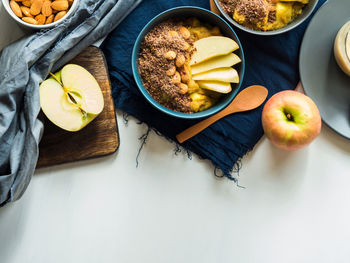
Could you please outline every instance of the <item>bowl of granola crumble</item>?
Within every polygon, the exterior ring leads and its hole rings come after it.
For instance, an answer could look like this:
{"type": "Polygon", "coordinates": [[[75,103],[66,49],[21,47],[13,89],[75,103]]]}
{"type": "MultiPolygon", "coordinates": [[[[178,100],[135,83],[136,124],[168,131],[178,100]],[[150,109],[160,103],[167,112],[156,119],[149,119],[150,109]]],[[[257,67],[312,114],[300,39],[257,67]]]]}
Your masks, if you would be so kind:
{"type": "Polygon", "coordinates": [[[240,89],[244,74],[245,67],[244,54],[240,41],[234,31],[226,21],[210,11],[197,7],[186,6],[170,9],[160,14],[151,20],[141,31],[135,43],[132,55],[132,68],[135,81],[141,93],[150,104],[159,110],[171,116],[186,119],[204,118],[216,113],[225,108],[233,99],[240,89]]]}
{"type": "Polygon", "coordinates": [[[274,35],[284,33],[295,28],[306,20],[312,13],[318,2],[318,0],[214,0],[215,3],[222,16],[233,25],[238,28],[247,32],[259,35],[274,35]]]}

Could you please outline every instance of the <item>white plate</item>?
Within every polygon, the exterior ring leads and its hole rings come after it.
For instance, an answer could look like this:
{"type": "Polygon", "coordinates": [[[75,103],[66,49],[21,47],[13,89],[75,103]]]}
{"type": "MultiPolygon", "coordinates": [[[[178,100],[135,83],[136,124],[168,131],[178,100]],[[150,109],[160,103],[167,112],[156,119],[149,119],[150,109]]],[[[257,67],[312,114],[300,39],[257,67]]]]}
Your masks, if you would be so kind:
{"type": "Polygon", "coordinates": [[[334,130],[346,138],[350,139],[350,78],[340,69],[335,60],[333,52],[333,48],[334,40],[339,30],[346,22],[350,20],[350,0],[330,0],[322,6],[312,19],[305,33],[300,52],[300,73],[303,86],[307,95],[313,99],[319,108],[323,121],[334,130]]]}

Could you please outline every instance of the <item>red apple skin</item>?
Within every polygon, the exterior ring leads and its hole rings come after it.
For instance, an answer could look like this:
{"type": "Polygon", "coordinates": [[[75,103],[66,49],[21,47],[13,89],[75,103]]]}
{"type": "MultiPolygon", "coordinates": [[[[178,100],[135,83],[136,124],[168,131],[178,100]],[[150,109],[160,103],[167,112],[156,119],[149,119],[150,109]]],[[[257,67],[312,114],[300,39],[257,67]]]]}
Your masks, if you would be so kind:
{"type": "Polygon", "coordinates": [[[305,95],[296,91],[291,91],[289,90],[280,92],[274,95],[268,100],[263,109],[262,116],[262,123],[264,131],[268,139],[278,148],[286,150],[297,150],[310,144],[320,133],[322,124],[321,117],[318,109],[312,99],[305,95]],[[292,118],[288,119],[287,115],[292,118]]]}

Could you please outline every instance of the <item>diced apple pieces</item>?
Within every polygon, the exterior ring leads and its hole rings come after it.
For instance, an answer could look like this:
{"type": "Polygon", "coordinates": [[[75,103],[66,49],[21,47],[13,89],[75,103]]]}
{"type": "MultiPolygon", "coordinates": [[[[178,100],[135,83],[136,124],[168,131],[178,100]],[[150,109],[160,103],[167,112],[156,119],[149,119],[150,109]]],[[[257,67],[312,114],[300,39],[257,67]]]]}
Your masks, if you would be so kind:
{"type": "Polygon", "coordinates": [[[229,82],[211,81],[199,81],[197,82],[199,86],[199,87],[213,91],[221,93],[228,93],[232,91],[232,88],[230,83],[229,82]]]}
{"type": "Polygon", "coordinates": [[[233,40],[231,38],[219,36],[213,36],[198,40],[194,44],[195,51],[191,58],[190,65],[192,66],[215,57],[231,53],[239,48],[238,44],[233,40]]]}
{"type": "Polygon", "coordinates": [[[231,54],[215,57],[211,59],[195,65],[191,67],[191,72],[193,75],[214,69],[218,68],[229,67],[233,66],[241,62],[241,59],[235,54],[233,53],[229,53],[231,54]]]}
{"type": "Polygon", "coordinates": [[[235,69],[228,67],[224,67],[226,68],[220,68],[201,73],[194,75],[193,76],[193,80],[199,81],[200,80],[228,82],[235,83],[239,83],[239,77],[238,73],[235,69]]]}

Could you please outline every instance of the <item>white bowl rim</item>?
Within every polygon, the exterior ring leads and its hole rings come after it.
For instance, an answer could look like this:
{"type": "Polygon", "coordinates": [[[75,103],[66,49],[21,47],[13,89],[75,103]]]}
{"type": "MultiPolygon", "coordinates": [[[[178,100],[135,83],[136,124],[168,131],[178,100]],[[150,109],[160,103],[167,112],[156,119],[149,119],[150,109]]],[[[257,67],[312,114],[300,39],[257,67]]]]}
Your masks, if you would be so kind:
{"type": "Polygon", "coordinates": [[[71,7],[65,16],[60,19],[57,21],[49,24],[43,25],[35,25],[28,23],[25,22],[21,19],[15,15],[10,6],[10,1],[12,0],[2,0],[3,5],[5,9],[10,16],[10,17],[20,24],[26,27],[34,29],[42,29],[51,28],[61,23],[65,20],[73,13],[76,8],[78,4],[79,0],[74,0],[74,1],[71,7]]]}

